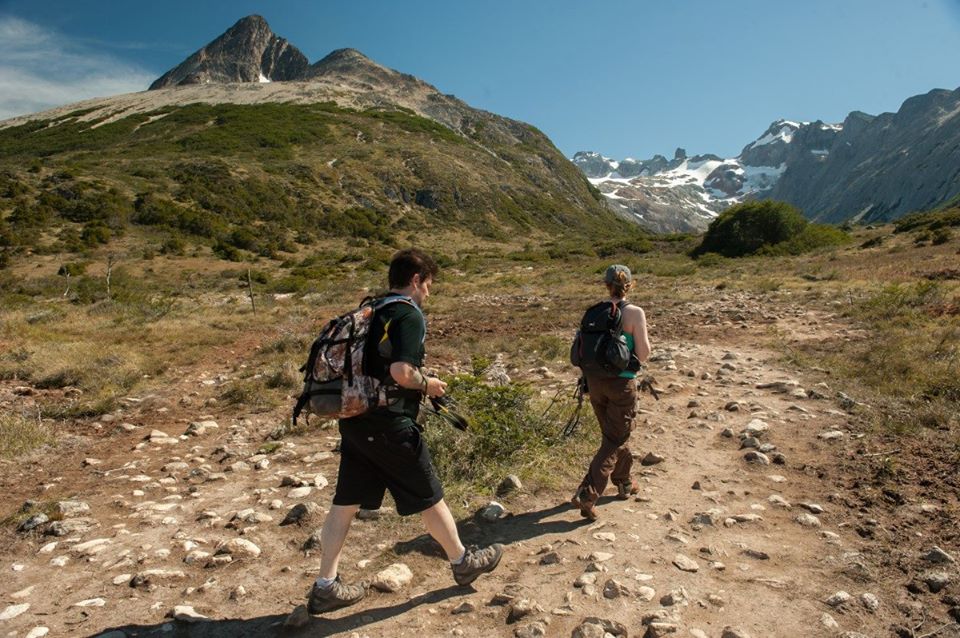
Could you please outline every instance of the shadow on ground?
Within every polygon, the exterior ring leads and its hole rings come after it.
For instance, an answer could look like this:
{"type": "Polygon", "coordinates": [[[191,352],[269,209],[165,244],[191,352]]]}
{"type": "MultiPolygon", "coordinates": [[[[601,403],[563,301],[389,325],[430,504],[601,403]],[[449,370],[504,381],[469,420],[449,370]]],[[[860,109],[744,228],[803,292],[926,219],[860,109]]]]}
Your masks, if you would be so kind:
{"type": "MultiPolygon", "coordinates": [[[[288,614],[271,615],[247,619],[225,619],[186,623],[174,621],[152,625],[128,625],[105,630],[91,636],[101,636],[139,638],[162,636],[166,638],[225,638],[248,637],[318,638],[360,630],[366,626],[398,617],[420,605],[435,604],[447,599],[468,594],[474,591],[471,587],[450,586],[419,595],[395,605],[366,607],[367,601],[362,602],[359,608],[344,610],[321,617],[312,617],[305,626],[298,628],[287,628],[282,625],[288,614]],[[110,634],[111,631],[124,633],[110,634]]],[[[372,592],[368,595],[375,600],[376,593],[372,592]]]]}
{"type": "MultiPolygon", "coordinates": [[[[281,636],[285,638],[322,637],[359,630],[366,626],[398,617],[422,604],[432,604],[473,592],[472,587],[450,586],[422,594],[394,605],[368,607],[378,596],[372,591],[358,609],[342,610],[331,615],[312,618],[303,628],[286,628],[282,625],[288,613],[245,619],[226,619],[187,623],[173,621],[151,625],[131,625],[112,628],[92,636],[110,635],[110,631],[122,632],[110,636],[110,638],[143,638],[157,636],[168,638],[220,638],[281,636]]],[[[567,502],[546,509],[510,516],[493,523],[488,523],[474,517],[458,521],[458,529],[465,544],[485,545],[496,542],[509,544],[549,534],[562,534],[578,528],[590,522],[580,518],[567,502]],[[564,520],[544,520],[562,513],[564,520]]],[[[398,542],[393,549],[399,555],[411,553],[442,557],[442,551],[438,544],[426,533],[412,539],[398,542]]]]}
{"type": "MultiPolygon", "coordinates": [[[[586,521],[578,517],[574,520],[563,520],[545,521],[543,520],[559,514],[578,515],[567,502],[549,508],[506,517],[494,523],[486,522],[475,516],[458,521],[457,525],[461,538],[465,545],[473,544],[483,546],[496,542],[508,544],[550,534],[560,534],[569,532],[582,526],[586,521]]],[[[424,533],[410,540],[395,543],[393,550],[399,555],[415,552],[428,556],[443,557],[442,549],[428,534],[424,533]]]]}

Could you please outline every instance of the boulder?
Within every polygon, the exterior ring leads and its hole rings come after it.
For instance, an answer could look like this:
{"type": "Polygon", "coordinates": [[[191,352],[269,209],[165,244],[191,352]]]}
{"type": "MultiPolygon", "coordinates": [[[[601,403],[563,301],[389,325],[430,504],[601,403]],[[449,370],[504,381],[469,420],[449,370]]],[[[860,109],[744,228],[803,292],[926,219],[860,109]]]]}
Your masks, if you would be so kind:
{"type": "Polygon", "coordinates": [[[375,588],[380,591],[387,592],[394,592],[398,591],[411,582],[413,575],[409,567],[402,563],[395,563],[376,574],[371,584],[375,588]]]}
{"type": "Polygon", "coordinates": [[[261,553],[261,549],[254,543],[244,538],[234,538],[219,545],[215,555],[227,555],[235,559],[241,559],[246,558],[251,559],[255,559],[259,557],[261,553]]]}

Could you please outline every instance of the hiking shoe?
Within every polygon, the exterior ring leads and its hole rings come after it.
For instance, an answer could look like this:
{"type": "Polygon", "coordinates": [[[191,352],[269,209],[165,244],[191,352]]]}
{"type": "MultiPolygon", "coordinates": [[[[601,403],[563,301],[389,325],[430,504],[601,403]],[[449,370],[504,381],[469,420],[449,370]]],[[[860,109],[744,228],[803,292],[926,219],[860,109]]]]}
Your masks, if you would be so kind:
{"type": "Polygon", "coordinates": [[[459,585],[467,585],[471,583],[482,574],[493,571],[499,563],[503,553],[503,544],[495,543],[483,549],[472,547],[467,549],[463,560],[460,564],[452,565],[452,569],[455,582],[459,585]]]}
{"type": "Polygon", "coordinates": [[[639,493],[639,486],[637,482],[631,479],[630,481],[618,484],[617,488],[618,490],[617,498],[621,500],[627,500],[632,495],[639,493]]]}
{"type": "Polygon", "coordinates": [[[582,490],[578,490],[571,500],[572,505],[580,510],[580,515],[589,520],[594,521],[598,519],[598,514],[594,505],[594,504],[587,500],[582,490]]]}
{"type": "Polygon", "coordinates": [[[311,615],[315,615],[352,605],[363,599],[366,593],[366,589],[363,584],[353,585],[342,584],[339,575],[329,588],[321,588],[314,584],[311,590],[308,600],[308,611],[311,615]]]}

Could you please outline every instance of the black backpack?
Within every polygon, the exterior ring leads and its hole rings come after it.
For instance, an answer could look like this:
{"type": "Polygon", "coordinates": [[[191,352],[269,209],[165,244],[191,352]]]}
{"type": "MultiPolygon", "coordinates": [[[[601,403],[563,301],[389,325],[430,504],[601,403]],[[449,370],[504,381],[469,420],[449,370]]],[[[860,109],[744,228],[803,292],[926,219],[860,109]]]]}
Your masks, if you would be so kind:
{"type": "Polygon", "coordinates": [[[604,301],[590,307],[584,314],[571,347],[570,358],[572,364],[580,368],[585,374],[602,377],[617,377],[624,371],[631,368],[631,362],[636,358],[628,348],[622,327],[622,309],[626,302],[622,301],[615,304],[609,301],[604,301]]]}

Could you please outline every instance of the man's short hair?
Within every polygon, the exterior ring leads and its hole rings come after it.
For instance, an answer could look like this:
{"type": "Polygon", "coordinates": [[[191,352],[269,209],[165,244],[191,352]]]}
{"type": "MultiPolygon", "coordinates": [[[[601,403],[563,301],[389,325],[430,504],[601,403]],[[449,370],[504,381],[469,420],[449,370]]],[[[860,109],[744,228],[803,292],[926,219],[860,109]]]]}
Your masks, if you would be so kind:
{"type": "Polygon", "coordinates": [[[419,274],[422,282],[429,278],[436,278],[439,268],[431,257],[419,249],[412,248],[400,251],[393,256],[389,268],[389,288],[394,289],[406,288],[411,282],[414,275],[419,274]]]}

